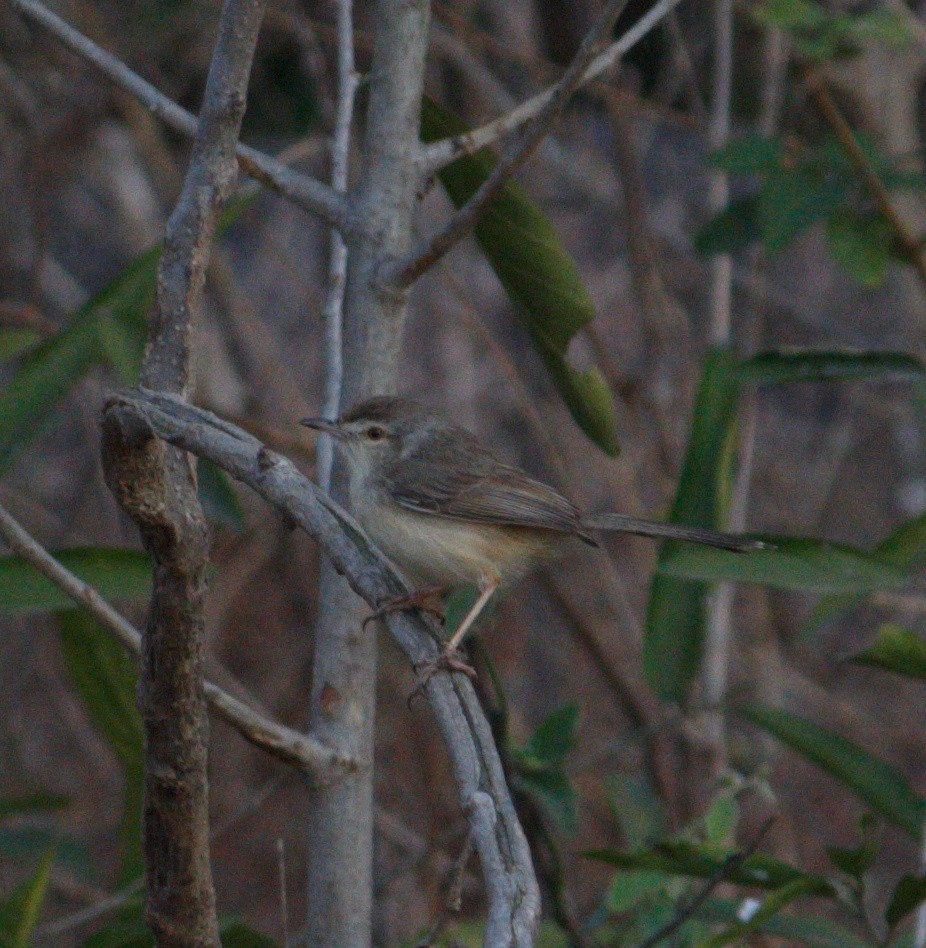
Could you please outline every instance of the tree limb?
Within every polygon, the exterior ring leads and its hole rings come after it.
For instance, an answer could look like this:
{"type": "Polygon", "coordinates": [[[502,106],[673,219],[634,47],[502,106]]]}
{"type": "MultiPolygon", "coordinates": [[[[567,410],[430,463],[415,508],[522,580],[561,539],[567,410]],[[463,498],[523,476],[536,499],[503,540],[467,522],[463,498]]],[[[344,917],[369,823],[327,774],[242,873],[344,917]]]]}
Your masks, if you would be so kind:
{"type": "MultiPolygon", "coordinates": [[[[343,573],[352,589],[372,606],[390,597],[410,593],[410,587],[369,540],[358,524],[286,459],[267,450],[256,438],[215,416],[168,394],[137,390],[116,395],[109,400],[106,411],[130,415],[170,444],[209,460],[257,492],[289,522],[295,523],[322,544],[337,570],[343,573]]],[[[494,946],[531,945],[540,913],[539,893],[526,840],[515,813],[490,728],[469,680],[463,675],[440,672],[429,679],[424,690],[450,757],[458,796],[479,854],[489,905],[484,944],[494,946]]],[[[393,612],[386,617],[387,628],[413,666],[438,657],[437,630],[420,616],[393,612]]]]}
{"type": "Polygon", "coordinates": [[[610,32],[629,0],[609,0],[598,20],[586,36],[570,65],[518,139],[509,146],[492,172],[466,204],[453,214],[445,226],[405,259],[394,262],[381,269],[380,278],[386,287],[406,288],[466,236],[508,180],[529,158],[550,130],[574,92],[585,80],[586,72],[599,46],[610,32]]]}
{"type": "MultiPolygon", "coordinates": [[[[31,22],[45,30],[90,64],[98,69],[118,86],[141,103],[174,130],[189,137],[196,136],[198,119],[158,90],[110,53],[103,49],[36,0],[9,0],[12,6],[31,22]]],[[[234,149],[242,170],[285,199],[339,228],[346,228],[349,215],[345,198],[318,180],[289,168],[277,160],[239,142],[234,149]]]]}
{"type": "MultiPolygon", "coordinates": [[[[352,117],[358,77],[355,69],[352,0],[337,0],[337,98],[335,128],[331,149],[332,187],[339,193],[347,192],[352,117]]],[[[328,293],[323,312],[325,331],[325,392],[322,415],[332,419],[338,417],[343,379],[343,318],[347,273],[347,246],[341,234],[334,228],[331,236],[328,284],[328,293]]],[[[317,443],[317,481],[324,491],[330,490],[334,458],[334,442],[330,435],[320,434],[317,443]]]]}
{"type": "MultiPolygon", "coordinates": [[[[314,782],[322,782],[335,778],[339,772],[352,769],[353,762],[313,738],[275,722],[233,696],[209,680],[203,682],[206,700],[215,712],[247,741],[283,762],[298,769],[314,782]]],[[[10,549],[29,563],[116,637],[125,648],[137,656],[141,650],[141,633],[103,598],[97,590],[69,571],[30,535],[4,508],[0,505],[0,534],[10,549]]]]}
{"type": "MultiPolygon", "coordinates": [[[[481,127],[461,135],[439,141],[422,147],[419,158],[419,164],[423,174],[432,173],[465,155],[473,153],[510,134],[539,114],[556,93],[559,82],[514,109],[481,127]]],[[[598,76],[613,66],[672,10],[677,6],[680,0],[658,0],[648,12],[600,55],[590,61],[578,80],[577,87],[598,76]]]]}
{"type": "MultiPolygon", "coordinates": [[[[203,684],[204,605],[209,545],[208,528],[199,502],[194,466],[189,456],[158,441],[131,416],[110,411],[103,420],[103,468],[110,490],[137,525],[155,566],[150,611],[143,637],[138,700],[145,732],[143,828],[146,886],[146,920],[160,946],[219,946],[218,924],[209,857],[208,761],[208,723],[203,684]]],[[[225,0],[210,65],[196,137],[180,197],[168,222],[156,280],[156,296],[140,377],[143,384],[185,396],[188,387],[193,320],[202,295],[211,242],[219,212],[232,192],[237,176],[236,147],[244,112],[251,65],[266,0],[225,0]]]]}

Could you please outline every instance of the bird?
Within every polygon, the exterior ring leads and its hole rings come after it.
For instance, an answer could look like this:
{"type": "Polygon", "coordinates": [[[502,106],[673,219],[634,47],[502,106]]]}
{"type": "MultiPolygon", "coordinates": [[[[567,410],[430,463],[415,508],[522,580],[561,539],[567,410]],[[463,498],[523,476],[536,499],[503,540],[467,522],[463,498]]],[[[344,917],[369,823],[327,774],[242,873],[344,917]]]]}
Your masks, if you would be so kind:
{"type": "Polygon", "coordinates": [[[479,595],[444,647],[441,662],[454,670],[472,674],[472,669],[459,658],[458,647],[497,590],[512,586],[575,539],[598,548],[597,532],[615,532],[698,543],[739,552],[763,548],[761,541],[717,531],[643,519],[616,513],[585,514],[559,491],[500,458],[467,429],[415,401],[395,396],[377,396],[361,401],[336,419],[304,418],[300,424],[333,437],[346,467],[350,509],[375,545],[397,566],[417,591],[385,603],[373,614],[416,607],[429,610],[436,596],[461,587],[475,586],[479,595]]]}

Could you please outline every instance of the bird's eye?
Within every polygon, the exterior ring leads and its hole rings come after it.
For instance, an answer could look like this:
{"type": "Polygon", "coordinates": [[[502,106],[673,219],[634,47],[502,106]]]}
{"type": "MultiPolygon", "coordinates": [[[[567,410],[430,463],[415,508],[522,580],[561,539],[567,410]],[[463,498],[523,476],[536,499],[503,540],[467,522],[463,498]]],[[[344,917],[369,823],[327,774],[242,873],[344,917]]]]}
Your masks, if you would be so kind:
{"type": "Polygon", "coordinates": [[[366,431],[367,438],[372,441],[379,441],[386,437],[386,433],[385,429],[379,426],[371,426],[366,431]]]}

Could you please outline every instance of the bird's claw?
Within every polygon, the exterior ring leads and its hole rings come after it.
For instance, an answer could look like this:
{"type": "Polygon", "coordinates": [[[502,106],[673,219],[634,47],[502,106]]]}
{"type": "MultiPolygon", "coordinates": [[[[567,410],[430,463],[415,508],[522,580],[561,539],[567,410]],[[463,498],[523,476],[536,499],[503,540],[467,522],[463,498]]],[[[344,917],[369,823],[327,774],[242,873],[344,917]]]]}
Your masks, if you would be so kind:
{"type": "Polygon", "coordinates": [[[389,598],[380,603],[374,611],[363,620],[362,627],[365,632],[367,625],[371,622],[382,618],[389,613],[417,609],[433,617],[442,624],[445,617],[442,598],[444,591],[443,587],[427,587],[408,594],[389,598]]]}
{"type": "Polygon", "coordinates": [[[418,681],[407,701],[409,708],[415,698],[422,694],[430,679],[436,674],[443,671],[463,674],[474,680],[478,677],[475,669],[463,659],[462,653],[455,648],[449,649],[445,647],[436,658],[417,663],[414,667],[415,672],[418,677],[418,681]]]}

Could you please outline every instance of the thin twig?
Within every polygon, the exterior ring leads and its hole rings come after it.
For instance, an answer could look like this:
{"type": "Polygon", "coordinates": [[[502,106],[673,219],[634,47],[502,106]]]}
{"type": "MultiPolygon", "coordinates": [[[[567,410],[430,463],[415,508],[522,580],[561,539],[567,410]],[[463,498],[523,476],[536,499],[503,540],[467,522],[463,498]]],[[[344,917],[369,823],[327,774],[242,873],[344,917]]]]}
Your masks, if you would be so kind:
{"type": "MultiPolygon", "coordinates": [[[[703,654],[700,674],[702,703],[709,709],[701,718],[700,736],[707,761],[698,760],[698,769],[703,775],[701,783],[705,791],[713,787],[726,762],[725,720],[722,708],[729,672],[729,658],[733,631],[732,612],[736,588],[733,583],[720,583],[713,590],[706,605],[703,654]]],[[[714,151],[726,144],[730,135],[733,56],[733,0],[715,0],[714,23],[713,91],[708,136],[709,147],[714,151]]],[[[711,263],[710,319],[710,341],[713,346],[727,348],[731,345],[732,261],[728,253],[713,256],[711,263]]],[[[726,208],[729,198],[728,174],[721,168],[712,168],[709,173],[708,208],[712,215],[726,208]]]]}
{"type": "Polygon", "coordinates": [[[285,843],[282,838],[277,838],[276,847],[278,863],[278,879],[280,898],[280,910],[281,944],[284,948],[289,948],[289,926],[287,896],[287,877],[285,843]]]}
{"type": "Polygon", "coordinates": [[[653,948],[676,932],[684,923],[693,917],[718,886],[733,875],[749,858],[755,851],[777,818],[777,814],[773,814],[764,823],[750,843],[743,849],[727,857],[696,895],[683,906],[678,909],[669,921],[641,943],[637,948],[653,948]]]}
{"type": "MultiPolygon", "coordinates": [[[[117,85],[136,99],[174,130],[190,137],[196,135],[198,119],[142,78],[117,58],[100,47],[36,0],[10,0],[11,5],[32,22],[48,32],[87,62],[98,69],[117,85]]],[[[348,216],[346,202],[343,196],[316,179],[288,168],[277,160],[239,142],[234,150],[243,171],[289,201],[336,227],[346,227],[348,216]]]]}
{"type": "MultiPolygon", "coordinates": [[[[214,711],[250,743],[316,779],[328,780],[339,771],[353,767],[353,762],[329,749],[316,740],[267,718],[211,682],[205,681],[204,686],[207,700],[214,711]]],[[[72,573],[39,544],[4,508],[0,505],[0,534],[10,549],[19,555],[117,638],[126,649],[137,656],[141,647],[141,633],[117,611],[91,586],[72,573]]]]}
{"type": "Polygon", "coordinates": [[[863,183],[875,205],[891,226],[899,249],[903,256],[914,269],[926,288],[926,259],[922,245],[900,216],[894,206],[889,193],[858,141],[855,134],[835,103],[821,75],[812,65],[804,63],[801,68],[803,77],[813,99],[825,121],[831,128],[861,177],[863,183]]]}
{"type": "MultiPolygon", "coordinates": [[[[168,443],[209,460],[256,491],[271,506],[322,544],[335,568],[344,574],[352,589],[372,606],[394,596],[407,595],[412,589],[368,539],[356,521],[284,458],[274,454],[240,429],[171,395],[138,390],[111,397],[106,410],[130,415],[168,443]]],[[[470,828],[481,866],[489,905],[489,945],[531,945],[539,918],[539,895],[526,839],[517,820],[491,730],[468,677],[440,671],[423,686],[451,761],[459,799],[470,828]]],[[[418,615],[391,612],[384,620],[389,631],[414,668],[438,656],[437,630],[418,615]]]]}
{"type": "MultiPolygon", "coordinates": [[[[509,134],[540,114],[556,94],[562,81],[482,127],[452,138],[439,141],[422,148],[420,163],[423,172],[427,173],[436,171],[464,155],[471,154],[509,134]]],[[[657,25],[673,9],[677,6],[680,0],[660,0],[625,33],[600,55],[589,62],[578,79],[576,87],[581,86],[613,66],[638,42],[657,25]]]]}
{"type": "MultiPolygon", "coordinates": [[[[335,128],[332,144],[332,187],[339,195],[347,192],[352,117],[358,78],[354,62],[354,50],[352,0],[337,0],[337,100],[335,128]]],[[[339,415],[343,374],[343,307],[346,287],[347,247],[338,229],[334,228],[331,235],[328,295],[323,312],[325,331],[325,391],[322,415],[334,420],[339,415]]],[[[323,433],[318,440],[317,475],[319,485],[327,492],[330,488],[334,456],[333,438],[323,433]]]]}
{"type": "Polygon", "coordinates": [[[380,275],[385,286],[407,288],[466,235],[497,196],[510,177],[526,162],[549,131],[576,90],[584,80],[587,69],[601,43],[609,34],[628,0],[609,0],[595,25],[586,36],[568,69],[517,140],[511,143],[489,176],[465,205],[454,213],[446,225],[406,258],[386,267],[380,275]]]}
{"type": "Polygon", "coordinates": [[[456,915],[460,912],[462,901],[462,893],[467,867],[473,852],[472,833],[467,833],[466,839],[458,857],[453,864],[447,889],[447,894],[438,916],[426,934],[415,944],[415,948],[431,948],[444,930],[452,915],[456,915]]]}

